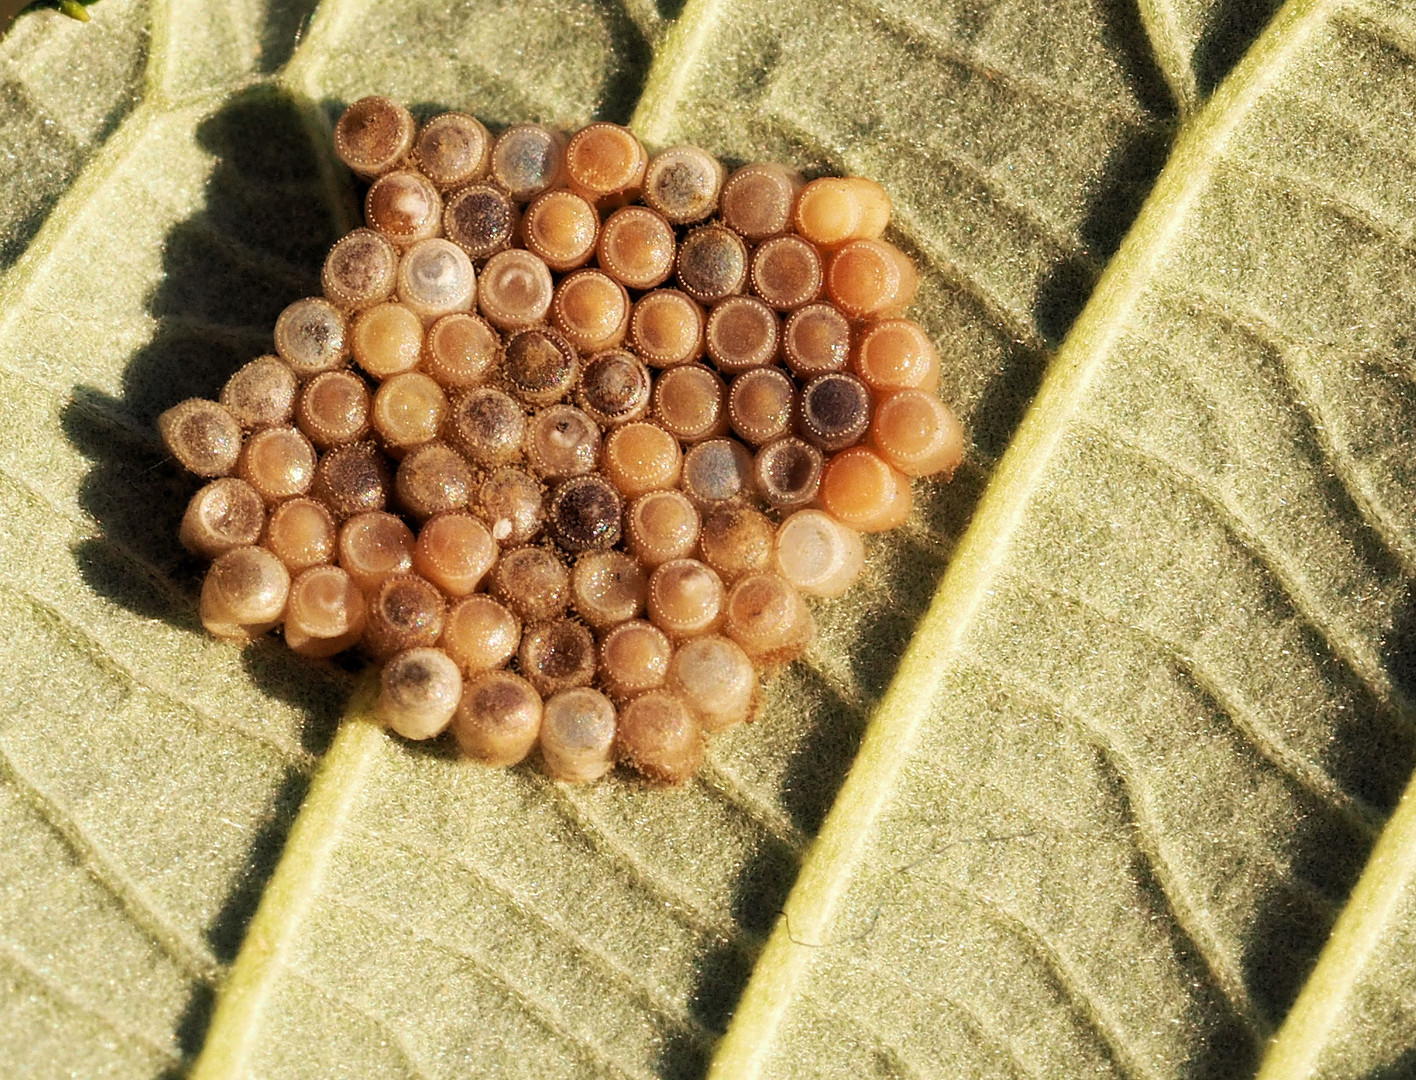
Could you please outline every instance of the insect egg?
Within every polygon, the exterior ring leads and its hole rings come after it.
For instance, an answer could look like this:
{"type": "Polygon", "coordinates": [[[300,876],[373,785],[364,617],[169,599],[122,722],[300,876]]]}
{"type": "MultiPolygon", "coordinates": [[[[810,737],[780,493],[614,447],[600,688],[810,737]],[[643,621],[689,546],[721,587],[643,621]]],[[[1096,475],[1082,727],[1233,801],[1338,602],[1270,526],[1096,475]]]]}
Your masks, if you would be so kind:
{"type": "Polygon", "coordinates": [[[759,446],[772,441],[788,433],[791,429],[796,388],[790,377],[779,368],[765,367],[747,371],[737,376],[730,386],[728,400],[728,415],[733,431],[748,443],[759,446]]]}
{"type": "Polygon", "coordinates": [[[711,304],[744,290],[748,269],[748,250],[741,238],[724,226],[711,224],[693,229],[680,244],[677,259],[677,273],[680,286],[690,297],[702,304],[711,304]]]}
{"type": "Polygon", "coordinates": [[[656,568],[649,580],[647,606],[650,620],[673,639],[681,639],[709,632],[716,627],[722,616],[724,593],[722,581],[711,568],[695,559],[685,558],[668,561],[656,568]]]}
{"type": "Polygon", "coordinates": [[[680,490],[663,490],[643,494],[632,503],[627,516],[627,531],[630,548],[644,566],[652,568],[670,560],[691,556],[697,549],[700,531],[700,516],[693,504],[680,490]]]}
{"type": "Polygon", "coordinates": [[[233,374],[222,389],[220,402],[245,430],[262,427],[288,424],[293,414],[298,381],[291,368],[276,356],[263,356],[249,362],[233,374]]]}
{"type": "Polygon", "coordinates": [[[442,213],[442,202],[436,187],[419,172],[402,170],[386,173],[375,180],[366,194],[365,214],[368,224],[396,245],[405,246],[435,236],[439,230],[442,213]]]}
{"type": "Polygon", "coordinates": [[[412,567],[415,538],[408,526],[395,515],[378,511],[355,515],[341,526],[337,541],[338,563],[351,577],[359,587],[367,592],[375,591],[389,575],[407,573],[412,567]]]}
{"type": "Polygon", "coordinates": [[[608,629],[640,616],[646,603],[647,574],[638,560],[620,551],[596,550],[584,553],[577,560],[571,576],[571,598],[574,609],[595,629],[608,629]]]}
{"type": "Polygon", "coordinates": [[[465,313],[455,313],[439,318],[427,332],[424,342],[422,363],[425,371],[441,385],[450,390],[474,386],[486,379],[497,364],[502,344],[500,334],[482,317],[465,313]]]}
{"type": "Polygon", "coordinates": [[[695,359],[703,352],[704,315],[700,307],[685,293],[671,289],[658,289],[646,294],[635,303],[631,314],[629,336],[632,349],[650,366],[665,367],[695,359]]]}
{"type": "Polygon", "coordinates": [[[347,370],[323,372],[307,383],[300,392],[296,406],[296,424],[316,448],[327,449],[360,439],[368,432],[371,397],[365,384],[358,376],[347,370]]]}
{"type": "Polygon", "coordinates": [[[411,566],[417,573],[431,581],[451,597],[466,596],[478,587],[495,562],[497,546],[488,529],[480,520],[465,512],[441,513],[428,520],[418,532],[411,566]]]}
{"type": "Polygon", "coordinates": [[[597,473],[570,478],[557,485],[550,500],[549,517],[553,533],[562,549],[572,553],[607,549],[618,543],[621,534],[622,498],[613,484],[597,473]]]}
{"type": "Polygon", "coordinates": [[[363,308],[386,299],[394,289],[398,260],[397,252],[390,240],[373,230],[365,228],[353,230],[336,243],[325,260],[321,279],[324,292],[329,301],[345,309],[363,308]]]}
{"type": "Polygon", "coordinates": [[[472,307],[476,290],[475,272],[465,251],[442,237],[430,237],[415,244],[403,255],[398,268],[396,287],[399,301],[427,324],[451,313],[467,311],[472,307]]]}
{"type": "Polygon", "coordinates": [[[804,505],[816,498],[820,485],[824,461],[822,453],[814,447],[794,437],[783,437],[767,444],[758,451],[753,464],[753,473],[757,492],[774,508],[791,508],[804,505]]]}
{"type": "Polygon", "coordinates": [[[375,176],[393,167],[406,156],[412,145],[417,123],[407,109],[386,97],[367,97],[357,101],[345,109],[335,127],[334,136],[335,151],[339,158],[355,172],[366,177],[375,176]]]}
{"type": "Polygon", "coordinates": [[[480,275],[477,302],[480,313],[499,330],[510,331],[533,326],[546,320],[553,298],[554,287],[549,268],[537,256],[523,249],[511,248],[494,254],[487,262],[480,275]]]}
{"type": "Polygon", "coordinates": [[[447,439],[475,465],[489,469],[513,462],[520,458],[527,428],[525,408],[501,390],[485,387],[475,387],[458,396],[451,404],[445,431],[447,439]]]}
{"type": "Polygon", "coordinates": [[[283,502],[273,509],[266,523],[261,545],[277,556],[293,575],[315,566],[331,562],[335,558],[337,531],[334,520],[322,503],[308,498],[295,498],[283,502]]]}
{"type": "Polygon", "coordinates": [[[623,425],[615,429],[606,440],[602,454],[604,472],[618,491],[630,499],[648,491],[671,488],[677,485],[681,474],[683,459],[677,440],[660,426],[651,423],[637,422],[623,425]]]}
{"type": "Polygon", "coordinates": [[[449,404],[443,391],[434,380],[422,372],[411,371],[395,375],[385,381],[374,396],[371,413],[372,424],[388,452],[397,456],[436,437],[448,412],[449,404]]]}
{"type": "Polygon", "coordinates": [[[565,171],[570,188],[597,205],[611,205],[627,202],[638,194],[644,178],[648,156],[638,138],[626,128],[609,122],[598,122],[581,129],[568,142],[565,152],[565,171]]]}
{"type": "Polygon", "coordinates": [[[846,372],[834,372],[813,378],[802,390],[797,401],[797,424],[799,432],[804,439],[825,452],[831,453],[853,445],[865,435],[871,419],[872,397],[868,388],[854,376],[846,372]]]}
{"type": "Polygon", "coordinates": [[[328,658],[354,646],[362,636],[367,616],[367,605],[364,594],[346,571],[337,566],[319,565],[301,572],[292,583],[285,613],[283,632],[287,645],[299,655],[317,659],[328,658]]]}
{"type": "Polygon", "coordinates": [[[553,188],[563,175],[565,139],[557,132],[537,124],[521,124],[506,129],[494,142],[489,176],[516,203],[526,203],[542,192],[553,188]]]}
{"type": "Polygon", "coordinates": [[[201,591],[199,614],[205,628],[215,636],[232,641],[245,642],[266,632],[281,621],[291,585],[289,572],[279,559],[263,548],[246,546],[233,548],[218,556],[208,571],[201,591]]]}
{"type": "Polygon", "coordinates": [[[417,137],[414,153],[420,171],[441,189],[448,190],[484,177],[489,169],[492,139],[485,126],[474,117],[461,112],[447,112],[434,117],[425,124],[417,137]]]}
{"type": "Polygon", "coordinates": [[[566,405],[554,405],[534,413],[527,430],[525,446],[528,465],[537,475],[549,480],[564,479],[590,472],[599,460],[601,444],[600,428],[590,416],[578,408],[566,405]]]}
{"type": "Polygon", "coordinates": [[[640,360],[627,350],[613,349],[591,357],[583,367],[575,391],[576,402],[598,425],[609,427],[641,419],[650,407],[652,383],[649,371],[640,360]]]}
{"type": "Polygon", "coordinates": [[[472,184],[449,195],[443,207],[443,230],[446,238],[464,250],[472,260],[482,260],[508,248],[515,234],[519,219],[517,208],[503,191],[491,185],[472,184]]]}
{"type": "Polygon", "coordinates": [[[626,701],[641,693],[661,687],[666,678],[673,650],[670,640],[658,627],[639,618],[619,623],[601,638],[599,670],[607,690],[617,700],[626,701]]]}
{"type": "Polygon", "coordinates": [[[539,738],[543,758],[552,779],[580,783],[596,780],[610,770],[613,763],[612,749],[616,730],[616,711],[612,703],[601,693],[587,686],[560,692],[545,702],[539,738]]]}
{"type": "Polygon", "coordinates": [[[210,563],[198,610],[211,633],[241,645],[276,627],[294,653],[315,660],[356,648],[383,668],[378,713],[392,732],[423,740],[449,728],[462,754],[492,766],[516,764],[539,745],[541,769],[560,782],[592,782],[619,762],[656,784],[684,783],[701,764],[707,736],[752,718],[764,673],[801,655],[816,631],[805,599],[840,597],[865,571],[866,533],[896,527],[912,509],[911,476],[952,475],[968,442],[952,411],[938,397],[940,355],[923,327],[900,314],[916,292],[919,271],[884,235],[891,218],[890,194],[865,177],[804,178],[788,165],[756,161],[730,173],[708,149],[679,144],[650,155],[631,129],[600,120],[568,134],[535,123],[512,124],[494,138],[476,116],[446,111],[422,123],[387,97],[354,102],[334,126],[335,153],[363,180],[363,222],[332,245],[321,267],[322,295],[295,300],[275,320],[275,355],[255,356],[228,377],[217,401],[190,398],[163,412],[157,426],[173,458],[205,483],[184,509],[178,540],[210,563]]]}
{"type": "Polygon", "coordinates": [[[473,484],[473,474],[465,459],[444,442],[434,440],[421,445],[407,454],[399,464],[395,478],[395,493],[400,507],[419,522],[467,506],[473,484]]]}
{"type": "Polygon", "coordinates": [[[739,505],[723,505],[712,508],[704,514],[700,539],[703,560],[729,584],[746,573],[771,569],[775,535],[774,525],[767,516],[750,507],[739,505]]]}
{"type": "Polygon", "coordinates": [[[820,502],[823,509],[843,524],[865,532],[880,532],[898,527],[908,516],[912,503],[908,479],[872,450],[862,447],[854,447],[836,455],[826,464],[821,477],[820,502]]]}
{"type": "Polygon", "coordinates": [[[521,761],[535,747],[543,714],[543,703],[540,695],[526,679],[508,670],[492,670],[467,680],[450,728],[462,752],[486,765],[507,766],[521,761]]]}
{"type": "Polygon", "coordinates": [[[674,224],[691,224],[707,218],[716,209],[725,174],[723,166],[708,152],[695,146],[681,145],[662,150],[649,161],[644,181],[644,198],[646,203],[674,224]]]}
{"type": "Polygon", "coordinates": [[[517,655],[520,671],[544,698],[575,687],[588,685],[594,679],[596,664],[595,639],[585,626],[571,619],[559,618],[529,627],[523,634],[517,655]]]}
{"type": "Polygon", "coordinates": [[[776,163],[753,163],[738,169],[725,182],[720,197],[720,206],[725,224],[749,240],[757,242],[782,234],[789,228],[796,197],[804,182],[797,171],[776,163]]]}
{"type": "Polygon", "coordinates": [[[802,592],[823,597],[839,597],[858,578],[864,567],[865,553],[863,540],[857,531],[841,524],[822,511],[807,508],[793,513],[778,528],[774,544],[775,567],[787,581],[802,592]]]}
{"type": "Polygon", "coordinates": [[[237,467],[239,475],[269,501],[276,501],[303,494],[311,487],[316,469],[316,454],[311,442],[295,427],[271,427],[259,430],[248,437],[242,447],[237,467]]]}
{"type": "Polygon", "coordinates": [[[552,306],[552,322],[582,352],[595,353],[617,346],[623,341],[628,328],[631,306],[628,294],[624,286],[599,270],[588,269],[577,271],[565,277],[555,291],[552,306]]]}
{"type": "Polygon", "coordinates": [[[795,375],[804,379],[845,369],[850,353],[850,325],[844,316],[831,305],[814,303],[795,310],[787,320],[783,334],[782,350],[787,365],[795,375]]]}
{"type": "Polygon", "coordinates": [[[884,319],[867,325],[861,332],[853,351],[852,370],[876,392],[915,388],[934,393],[939,381],[939,355],[933,344],[920,326],[906,319],[884,319]]]}
{"type": "Polygon", "coordinates": [[[336,518],[343,519],[360,513],[384,510],[393,481],[386,457],[373,443],[365,441],[342,445],[328,451],[319,460],[310,494],[324,504],[336,518]]]}
{"type": "Polygon", "coordinates": [[[428,647],[418,647],[401,652],[390,659],[383,669],[378,709],[380,717],[391,729],[407,738],[420,740],[435,737],[449,724],[462,696],[462,681],[456,665],[443,651],[428,647]]]}
{"type": "Polygon", "coordinates": [[[956,418],[934,394],[916,389],[904,389],[889,395],[877,408],[870,432],[871,444],[889,463],[909,477],[946,473],[951,475],[963,457],[963,431],[956,418]]]}
{"type": "Polygon", "coordinates": [[[605,221],[597,243],[597,262],[606,273],[627,287],[640,290],[651,289],[663,283],[672,274],[676,245],[674,233],[663,217],[644,207],[628,206],[617,210],[605,221]]]}
{"type": "Polygon", "coordinates": [[[453,605],[447,616],[440,645],[468,676],[503,667],[516,652],[521,639],[521,622],[507,607],[485,593],[474,593],[453,605]]]}
{"type": "Polygon", "coordinates": [[[198,555],[213,558],[234,547],[254,545],[260,537],[265,521],[265,504],[260,495],[245,481],[231,476],[215,480],[201,488],[192,498],[184,514],[179,531],[179,539],[184,547],[198,555]]]}
{"type": "Polygon", "coordinates": [[[861,177],[848,177],[844,178],[860,208],[859,224],[852,236],[858,239],[875,239],[882,235],[889,223],[892,209],[890,197],[884,187],[875,181],[861,177]]]}
{"type": "Polygon", "coordinates": [[[665,370],[656,381],[653,392],[653,411],[655,420],[667,431],[683,442],[690,443],[723,434],[727,429],[726,388],[720,377],[706,366],[699,364],[681,364],[665,370]]]}
{"type": "Polygon", "coordinates": [[[303,378],[340,367],[348,354],[345,318],[335,306],[323,298],[312,297],[298,300],[286,307],[276,321],[274,332],[276,351],[298,376],[303,378]]]}
{"type": "Polygon", "coordinates": [[[599,217],[594,207],[585,197],[569,191],[557,190],[541,194],[528,207],[521,223],[527,248],[555,271],[567,271],[583,265],[594,252],[599,230],[599,217]]]}
{"type": "Polygon", "coordinates": [[[824,279],[821,258],[814,246],[796,235],[786,235],[767,240],[753,252],[750,267],[750,283],[753,292],[771,307],[780,311],[790,311],[813,301],[820,295],[824,279]]]}
{"type": "Polygon", "coordinates": [[[621,712],[616,742],[617,756],[650,780],[665,784],[681,783],[696,772],[703,753],[703,739],[701,731],[683,702],[675,695],[662,691],[651,691],[632,700],[621,712]]]}
{"type": "Polygon", "coordinates": [[[511,335],[506,344],[502,373],[508,387],[515,396],[527,405],[548,405],[561,400],[568,395],[579,375],[579,361],[576,349],[564,335],[550,327],[540,326],[521,330],[511,335]]]}
{"type": "Polygon", "coordinates": [[[688,497],[702,508],[742,499],[753,490],[753,457],[742,444],[733,439],[715,438],[696,444],[685,453],[683,464],[683,490],[688,497]]]}
{"type": "Polygon", "coordinates": [[[560,559],[545,547],[525,546],[505,553],[492,570],[491,593],[524,621],[530,623],[550,621],[564,614],[570,598],[569,575],[560,559]]]}
{"type": "Polygon", "coordinates": [[[856,319],[876,318],[897,315],[911,302],[918,286],[918,273],[911,261],[893,245],[881,240],[863,239],[849,242],[832,256],[827,269],[826,286],[832,300],[846,316],[856,319]]]}
{"type": "Polygon", "coordinates": [[[711,733],[720,732],[747,719],[753,709],[757,692],[757,673],[752,661],[737,644],[719,635],[709,635],[686,642],[674,656],[669,667],[667,686],[689,710],[701,728],[711,733]]]}
{"type": "Polygon", "coordinates": [[[842,178],[829,177],[811,181],[799,192],[793,212],[794,223],[799,234],[818,246],[830,248],[839,246],[856,237],[862,223],[862,207],[851,185],[842,178]]]}
{"type": "Polygon", "coordinates": [[[735,642],[755,661],[764,666],[776,666],[794,659],[803,652],[814,636],[814,621],[799,594],[786,580],[772,572],[759,572],[746,575],[733,585],[725,601],[724,634],[735,642]]]}
{"type": "Polygon", "coordinates": [[[731,296],[714,305],[707,319],[705,331],[707,351],[718,369],[728,374],[734,374],[772,363],[777,353],[780,334],[779,318],[773,310],[759,298],[748,296],[731,296]]]}
{"type": "Polygon", "coordinates": [[[546,517],[544,489],[534,477],[523,469],[511,465],[496,470],[483,481],[474,500],[473,508],[487,525],[493,538],[504,548],[524,544],[541,533],[546,517]]]}
{"type": "Polygon", "coordinates": [[[242,435],[240,425],[230,411],[218,403],[199,399],[188,399],[162,413],[158,419],[159,432],[167,449],[184,468],[198,476],[211,477],[228,475],[235,469],[242,449],[242,435]]]}
{"type": "Polygon", "coordinates": [[[446,601],[442,594],[432,583],[412,573],[400,573],[387,576],[369,596],[368,620],[361,642],[362,648],[376,659],[385,660],[403,650],[435,645],[442,633],[446,614],[446,601]]]}
{"type": "Polygon", "coordinates": [[[422,321],[414,311],[402,303],[389,302],[378,304],[361,312],[355,317],[350,334],[350,345],[354,360],[374,379],[381,380],[412,370],[419,362],[423,339],[422,321]]]}

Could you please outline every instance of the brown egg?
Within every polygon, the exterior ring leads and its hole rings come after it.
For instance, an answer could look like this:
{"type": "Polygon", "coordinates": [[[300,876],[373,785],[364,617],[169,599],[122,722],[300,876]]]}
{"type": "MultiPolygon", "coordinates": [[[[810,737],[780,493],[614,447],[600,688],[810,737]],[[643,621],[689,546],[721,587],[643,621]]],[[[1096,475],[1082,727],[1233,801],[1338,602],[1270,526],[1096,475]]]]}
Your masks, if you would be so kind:
{"type": "Polygon", "coordinates": [[[420,171],[442,190],[446,191],[483,178],[490,168],[492,137],[484,125],[474,117],[462,112],[445,112],[430,119],[419,132],[413,150],[414,158],[420,171]]]}
{"type": "Polygon", "coordinates": [[[337,121],[334,132],[334,149],[341,161],[361,176],[373,177],[395,166],[409,153],[417,126],[412,114],[403,106],[385,97],[365,97],[348,106],[337,121]]]}
{"type": "Polygon", "coordinates": [[[680,784],[691,778],[701,762],[704,745],[703,735],[684,703],[676,695],[663,691],[651,691],[632,700],[621,711],[616,740],[617,757],[651,781],[664,784],[680,784]]]}

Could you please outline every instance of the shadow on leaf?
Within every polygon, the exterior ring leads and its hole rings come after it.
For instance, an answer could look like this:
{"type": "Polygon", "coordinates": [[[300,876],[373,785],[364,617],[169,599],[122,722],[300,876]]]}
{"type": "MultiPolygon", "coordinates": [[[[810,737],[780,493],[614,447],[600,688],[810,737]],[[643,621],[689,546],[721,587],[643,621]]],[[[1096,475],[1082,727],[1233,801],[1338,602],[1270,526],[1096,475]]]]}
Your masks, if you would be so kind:
{"type": "MultiPolygon", "coordinates": [[[[238,94],[198,126],[197,141],[214,159],[201,210],[170,229],[163,250],[164,276],[147,302],[157,330],[125,367],[122,394],[115,397],[86,386],[75,387],[62,419],[66,436],[93,462],[78,499],[101,526],[101,534],[76,546],[72,557],[92,590],[137,614],[202,634],[194,607],[204,566],[179,547],[175,535],[185,503],[200,485],[165,454],[154,432],[155,417],[164,409],[190,396],[215,397],[226,377],[244,362],[271,349],[271,329],[279,312],[292,300],[318,291],[318,268],[336,232],[299,104],[273,90],[257,89],[238,94]]],[[[318,755],[328,743],[348,698],[349,678],[337,665],[303,661],[272,639],[243,650],[240,663],[264,692],[297,708],[306,717],[300,736],[305,749],[318,755]]],[[[218,960],[233,961],[307,789],[308,775],[292,770],[282,780],[248,849],[237,885],[205,931],[208,943],[218,960]]],[[[178,1030],[179,1046],[188,1057],[200,1049],[210,1018],[214,994],[205,986],[195,989],[178,1030]]]]}
{"type": "Polygon", "coordinates": [[[1404,1051],[1396,1058],[1364,1076],[1361,1080],[1416,1080],[1416,1047],[1404,1051]]]}

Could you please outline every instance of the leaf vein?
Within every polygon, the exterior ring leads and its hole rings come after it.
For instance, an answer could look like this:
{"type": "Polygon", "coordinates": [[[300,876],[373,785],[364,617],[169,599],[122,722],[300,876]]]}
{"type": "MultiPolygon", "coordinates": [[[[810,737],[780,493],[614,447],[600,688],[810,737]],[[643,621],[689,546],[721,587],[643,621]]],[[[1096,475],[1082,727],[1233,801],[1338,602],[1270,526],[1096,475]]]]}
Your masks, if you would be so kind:
{"type": "Polygon", "coordinates": [[[1245,174],[1256,183],[1305,196],[1307,200],[1353,224],[1374,237],[1398,248],[1405,248],[1410,245],[1413,233],[1412,220],[1393,218],[1374,202],[1364,204],[1356,201],[1352,194],[1342,192],[1313,177],[1275,166],[1271,161],[1232,154],[1225,157],[1226,164],[1237,172],[1245,174]]]}
{"type": "Polygon", "coordinates": [[[1201,104],[1201,96],[1191,58],[1180,39],[1181,33],[1171,9],[1164,0],[1136,0],[1139,17],[1157,67],[1161,73],[1183,118],[1192,115],[1201,104]]]}
{"type": "Polygon", "coordinates": [[[286,974],[328,1001],[368,1022],[386,1041],[395,1051],[400,1059],[406,1074],[414,1080],[431,1080],[431,1074],[426,1072],[396,1026],[389,1021],[375,1014],[372,1010],[349,997],[323,985],[292,962],[283,968],[286,974]]]}
{"type": "Polygon", "coordinates": [[[624,868],[651,893],[660,897],[670,909],[678,913],[688,926],[703,934],[725,942],[739,943],[750,951],[760,947],[759,937],[735,921],[721,918],[694,902],[673,883],[656,873],[633,848],[622,840],[610,826],[600,820],[588,803],[571,791],[548,781],[545,788],[552,801],[560,808],[566,821],[586,838],[587,842],[601,853],[624,868]]]}
{"type": "Polygon", "coordinates": [[[1116,116],[1136,126],[1153,123],[1155,118],[1138,104],[1122,104],[1114,100],[1080,93],[1071,85],[1042,75],[1007,66],[994,57],[961,47],[938,29],[916,15],[916,7],[906,2],[893,5],[879,0],[849,0],[850,5],[868,15],[874,15],[894,32],[908,40],[926,41],[935,55],[946,62],[960,66],[992,83],[1001,82],[1038,106],[1044,114],[1054,115],[1059,101],[1068,103],[1078,114],[1088,116],[1104,113],[1116,116]]]}
{"type": "Polygon", "coordinates": [[[1206,697],[1246,743],[1284,777],[1322,803],[1370,841],[1379,833],[1384,816],[1381,811],[1341,787],[1331,776],[1294,750],[1257,718],[1259,711],[1240,691],[1228,688],[1177,641],[1126,619],[1123,615],[1070,586],[1064,587],[1025,573],[1017,579],[1038,591],[1084,611],[1114,627],[1137,637],[1166,659],[1206,697]]]}
{"type": "Polygon", "coordinates": [[[144,689],[165,700],[211,729],[236,734],[261,745],[301,772],[306,772],[314,766],[317,757],[298,745],[264,731],[255,725],[232,716],[220,716],[184,696],[164,681],[141,676],[121,659],[119,651],[112,648],[91,630],[51,603],[23,589],[0,583],[0,592],[13,596],[32,606],[48,619],[82,642],[85,655],[118,676],[130,685],[144,689]]]}
{"type": "MultiPolygon", "coordinates": [[[[1192,495],[1210,507],[1220,525],[1279,587],[1299,620],[1313,632],[1329,655],[1380,698],[1391,700],[1390,717],[1409,731],[1416,731],[1416,719],[1404,694],[1396,687],[1376,656],[1350,644],[1322,609],[1322,605],[1297,568],[1289,565],[1286,559],[1231,500],[1206,479],[1155,448],[1131,440],[1102,425],[1079,419],[1075,428],[1086,432],[1121,456],[1128,456],[1166,475],[1174,486],[1189,490],[1192,495]]],[[[1368,806],[1363,812],[1374,822],[1383,821],[1386,815],[1368,806]]]]}
{"type": "Polygon", "coordinates": [[[738,775],[729,769],[711,753],[711,748],[695,778],[695,784],[707,791],[709,795],[743,816],[793,854],[798,862],[809,841],[782,811],[774,808],[755,791],[738,775]]]}
{"type": "Polygon", "coordinates": [[[818,995],[808,990],[802,990],[801,1000],[824,1019],[828,1019],[844,1028],[857,1030],[871,1043],[877,1058],[884,1057],[888,1062],[890,1080],[915,1080],[926,1075],[899,1047],[894,1041],[888,1038],[869,1021],[864,1011],[852,1013],[829,1005],[818,995]]]}
{"type": "MultiPolygon", "coordinates": [[[[596,1040],[584,1033],[577,1031],[551,1009],[537,1000],[534,994],[523,988],[508,971],[452,940],[412,928],[403,920],[387,912],[334,895],[327,895],[325,902],[371,919],[402,936],[434,946],[466,962],[479,974],[505,991],[527,1015],[531,1017],[550,1034],[585,1052],[605,1071],[636,1080],[657,1080],[650,1073],[620,1063],[596,1040]]],[[[312,979],[312,975],[305,972],[305,978],[312,979]]]]}
{"type": "Polygon", "coordinates": [[[1416,545],[1406,539],[1402,529],[1382,509],[1349,448],[1344,446],[1338,434],[1339,424],[1323,411],[1323,396],[1294,360],[1294,354],[1302,347],[1282,332],[1273,318],[1253,306],[1230,297],[1222,297],[1204,288],[1193,286],[1183,294],[1194,303],[1239,332],[1247,335],[1278,357],[1292,391],[1290,402],[1307,415],[1309,432],[1369,534],[1400,567],[1406,576],[1416,579],[1416,545]]]}
{"type": "Polygon", "coordinates": [[[148,1034],[131,1029],[109,1014],[106,1010],[66,989],[58,980],[50,975],[16,943],[4,937],[0,937],[0,962],[8,963],[37,986],[43,994],[62,1006],[77,1011],[94,1019],[117,1036],[122,1041],[138,1047],[170,1062],[181,1061],[181,1053],[170,1044],[165,1044],[148,1034]]]}
{"type": "Polygon", "coordinates": [[[487,866],[461,856],[451,855],[436,845],[423,843],[366,826],[356,826],[349,830],[375,841],[405,849],[459,868],[471,874],[493,892],[567,942],[574,951],[667,1021],[682,1028],[702,1047],[710,1046],[716,1036],[651,983],[639,981],[616,957],[572,930],[566,922],[553,916],[531,896],[516,891],[511,884],[487,866]]]}
{"type": "Polygon", "coordinates": [[[1140,1076],[1146,1074],[1126,1051],[1124,1038],[1115,1028],[1113,1022],[1085,989],[1084,980],[1073,971],[1061,952],[1024,918],[1011,910],[1003,903],[974,890],[961,887],[937,877],[931,877],[929,881],[975,908],[980,914],[1016,939],[1046,973],[1048,979],[1066,997],[1073,1015],[1092,1032],[1101,1050],[1124,1076],[1140,1076]]]}
{"type": "MultiPolygon", "coordinates": [[[[1134,846],[1142,857],[1180,937],[1203,965],[1209,980],[1258,1045],[1273,1029],[1251,996],[1240,967],[1222,945],[1219,934],[1204,916],[1203,907],[1188,903],[1183,875],[1165,853],[1165,830],[1151,817],[1137,767],[1098,718],[1063,704],[1054,694],[1013,672],[974,659],[971,665],[1004,687],[1013,697],[1033,703],[1071,724],[1097,751],[1099,763],[1121,800],[1124,817],[1134,833],[1134,846]]],[[[1329,911],[1334,907],[1324,896],[1322,906],[1329,911]]]]}
{"type": "Polygon", "coordinates": [[[223,968],[210,949],[192,935],[167,921],[156,902],[139,883],[124,870],[113,856],[87,834],[76,818],[63,807],[60,801],[20,767],[9,747],[0,739],[0,777],[14,786],[21,796],[69,851],[87,876],[113,898],[127,917],[167,955],[187,977],[202,985],[214,987],[222,978],[223,968]]]}

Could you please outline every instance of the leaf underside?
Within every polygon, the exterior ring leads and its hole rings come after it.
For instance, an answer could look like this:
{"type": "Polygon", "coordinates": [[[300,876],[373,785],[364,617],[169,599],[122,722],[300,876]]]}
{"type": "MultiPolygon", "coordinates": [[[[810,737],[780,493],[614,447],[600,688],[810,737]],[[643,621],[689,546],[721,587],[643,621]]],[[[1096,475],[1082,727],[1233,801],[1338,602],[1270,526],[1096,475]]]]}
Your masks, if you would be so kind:
{"type": "Polygon", "coordinates": [[[1416,254],[1416,21],[1405,4],[1190,0],[842,2],[562,0],[526,4],[104,0],[84,27],[45,12],[24,15],[0,43],[0,566],[0,828],[0,1056],[6,1077],[336,1076],[923,1077],[1398,1077],[1416,1074],[1416,806],[1399,801],[1416,764],[1416,254]],[[152,418],[267,349],[275,314],[316,287],[321,254],[358,211],[328,152],[328,125],[344,103],[370,91],[506,122],[627,120],[654,146],[693,140],[736,162],[761,156],[881,178],[896,201],[896,236],[926,271],[917,313],[950,357],[943,390],[974,438],[968,462],[952,485],[918,485],[918,512],[900,533],[871,541],[869,574],[848,598],[819,607],[820,644],[772,685],[761,722],[718,739],[698,781],[667,794],[622,780],[577,790],[389,738],[364,718],[354,670],[297,661],[273,642],[241,652],[206,639],[193,613],[199,570],[173,540],[190,484],[161,453],[152,418]]]}

